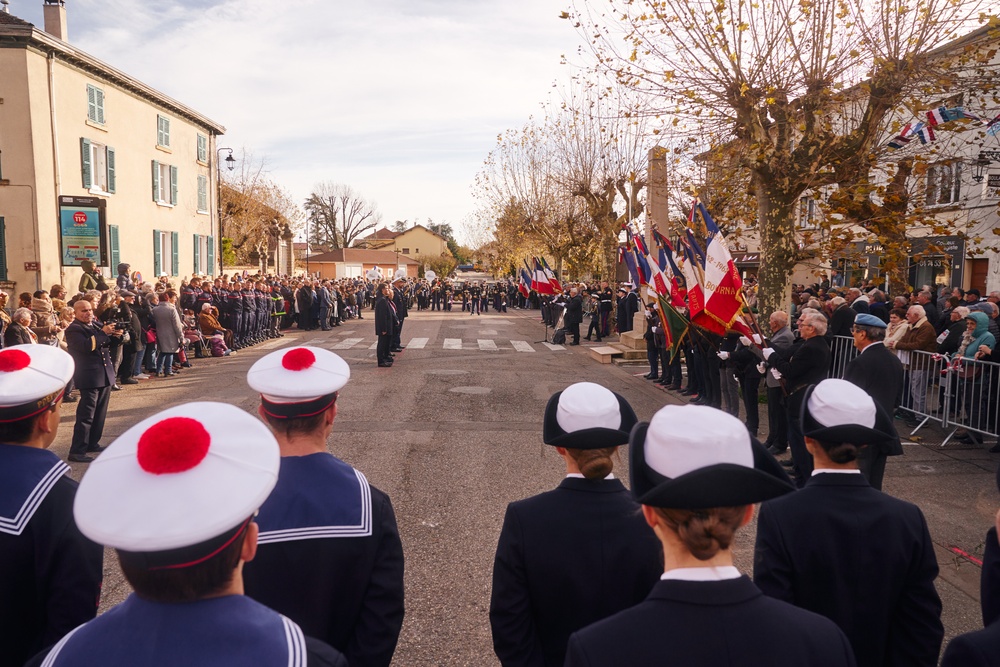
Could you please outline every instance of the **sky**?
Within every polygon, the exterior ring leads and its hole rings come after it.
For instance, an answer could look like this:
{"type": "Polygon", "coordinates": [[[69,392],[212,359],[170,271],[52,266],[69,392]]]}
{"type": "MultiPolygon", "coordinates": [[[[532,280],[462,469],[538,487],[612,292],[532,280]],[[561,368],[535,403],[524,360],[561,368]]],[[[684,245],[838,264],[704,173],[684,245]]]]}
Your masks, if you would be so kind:
{"type": "MultiPolygon", "coordinates": [[[[580,40],[569,21],[559,19],[570,0],[175,0],[155,3],[132,0],[66,0],[69,42],[217,121],[228,129],[218,145],[247,150],[263,160],[271,177],[301,203],[319,181],[343,182],[377,204],[386,225],[396,220],[447,222],[457,229],[478,208],[471,191],[476,174],[501,131],[523,125],[558,82],[566,82],[576,70],[560,63],[563,55],[573,58],[580,40]]],[[[42,0],[11,0],[10,13],[42,27],[42,0]]]]}

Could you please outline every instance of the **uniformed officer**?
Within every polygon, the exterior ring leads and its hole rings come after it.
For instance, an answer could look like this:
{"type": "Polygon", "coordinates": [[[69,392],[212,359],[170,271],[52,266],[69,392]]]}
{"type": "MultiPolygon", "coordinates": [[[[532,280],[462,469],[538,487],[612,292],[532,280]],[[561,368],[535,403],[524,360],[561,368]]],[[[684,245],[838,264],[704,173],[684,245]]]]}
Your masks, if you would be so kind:
{"type": "Polygon", "coordinates": [[[28,344],[0,350],[0,648],[0,667],[21,667],[31,656],[51,645],[76,626],[96,617],[102,579],[103,549],[80,534],[71,512],[77,483],[66,475],[70,467],[47,449],[55,439],[60,421],[59,407],[75,366],[71,356],[56,347],[28,344]]]}
{"type": "Polygon", "coordinates": [[[801,421],[807,447],[816,466],[801,492],[763,504],[758,521],[754,580],[766,594],[826,616],[838,624],[851,641],[859,667],[878,667],[889,665],[936,666],[943,635],[940,600],[933,584],[939,570],[926,522],[918,507],[874,490],[860,472],[858,462],[862,447],[878,447],[896,436],[891,417],[860,387],[842,379],[827,379],[807,389],[803,400],[801,421]]]}
{"type": "Polygon", "coordinates": [[[550,397],[543,418],[543,442],[554,447],[565,462],[566,476],[557,489],[508,505],[494,563],[490,615],[494,649],[504,667],[532,665],[562,667],[568,640],[572,632],[641,602],[662,573],[659,543],[642,518],[639,509],[622,483],[612,475],[613,457],[638,419],[625,398],[595,383],[576,383],[550,397]]]}
{"type": "Polygon", "coordinates": [[[404,616],[403,550],[389,496],[370,485],[362,473],[330,454],[326,447],[337,412],[338,393],[351,377],[348,364],[332,351],[313,347],[298,347],[274,352],[258,360],[247,373],[249,387],[261,394],[260,416],[272,427],[281,449],[281,467],[277,486],[262,507],[257,520],[261,528],[257,558],[244,571],[247,595],[292,618],[309,634],[324,640],[345,654],[351,667],[388,667],[394,652],[404,616]]]}
{"type": "Polygon", "coordinates": [[[135,591],[123,603],[69,633],[46,654],[37,656],[30,664],[57,667],[80,665],[165,667],[178,665],[255,666],[348,665],[342,655],[324,643],[305,638],[299,625],[243,595],[242,567],[256,554],[258,528],[252,517],[276,483],[280,454],[273,436],[263,424],[235,406],[219,403],[192,403],[171,408],[138,423],[119,437],[89,469],[75,497],[74,514],[83,535],[115,549],[125,578],[135,591]]]}
{"type": "Polygon", "coordinates": [[[659,410],[649,423],[639,423],[630,435],[630,472],[632,493],[642,506],[642,515],[662,543],[665,572],[644,602],[573,634],[569,642],[565,667],[669,664],[708,667],[839,667],[855,665],[851,647],[843,634],[831,620],[766,596],[733,566],[731,545],[737,531],[752,520],[753,504],[789,493],[794,489],[776,461],[751,437],[740,420],[710,406],[667,406],[659,410]]]}

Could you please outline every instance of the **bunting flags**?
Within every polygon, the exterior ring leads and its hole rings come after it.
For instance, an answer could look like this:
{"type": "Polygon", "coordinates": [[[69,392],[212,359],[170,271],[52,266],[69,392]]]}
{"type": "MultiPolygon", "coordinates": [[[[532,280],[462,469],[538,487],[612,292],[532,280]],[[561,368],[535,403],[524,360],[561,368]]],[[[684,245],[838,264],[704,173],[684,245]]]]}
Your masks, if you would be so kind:
{"type": "Polygon", "coordinates": [[[971,120],[986,126],[988,135],[995,136],[1000,132],[1000,114],[990,122],[967,110],[963,106],[949,107],[942,106],[922,113],[920,117],[926,119],[913,123],[908,123],[900,132],[887,143],[888,147],[895,150],[902,148],[915,138],[919,140],[921,144],[927,144],[936,140],[936,131],[945,125],[954,121],[966,119],[971,120]]]}
{"type": "Polygon", "coordinates": [[[996,137],[1000,131],[1000,113],[996,117],[986,123],[987,131],[986,129],[988,135],[996,137]]]}
{"type": "Polygon", "coordinates": [[[686,306],[684,296],[678,284],[678,276],[680,272],[676,265],[673,256],[673,248],[667,239],[660,234],[657,230],[653,229],[652,234],[654,241],[658,247],[659,261],[659,265],[665,278],[668,283],[670,295],[670,301],[671,305],[677,308],[682,308],[686,306]]]}

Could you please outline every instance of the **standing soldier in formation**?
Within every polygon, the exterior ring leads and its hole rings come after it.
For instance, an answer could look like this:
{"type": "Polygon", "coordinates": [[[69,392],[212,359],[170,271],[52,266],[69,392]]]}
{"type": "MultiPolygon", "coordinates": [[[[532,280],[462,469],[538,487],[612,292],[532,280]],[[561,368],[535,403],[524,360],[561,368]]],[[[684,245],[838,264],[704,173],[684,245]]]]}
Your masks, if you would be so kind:
{"type": "Polygon", "coordinates": [[[0,667],[20,667],[32,656],[55,643],[74,628],[96,616],[102,582],[103,548],[81,535],[71,512],[78,484],[66,475],[70,468],[48,449],[56,437],[60,422],[60,407],[66,386],[74,372],[73,359],[57,347],[31,344],[0,350],[0,648],[0,667]]]}
{"type": "Polygon", "coordinates": [[[406,319],[408,315],[408,297],[405,278],[397,277],[393,283],[393,293],[392,297],[396,312],[396,324],[394,328],[392,342],[390,352],[402,352],[405,346],[401,345],[401,332],[406,319]]]}
{"type": "Polygon", "coordinates": [[[278,484],[262,507],[256,520],[260,527],[258,557],[244,569],[247,595],[288,616],[302,627],[306,634],[324,640],[345,654],[351,667],[387,667],[392,659],[404,616],[403,553],[392,505],[387,495],[370,485],[363,474],[330,454],[326,446],[336,418],[338,393],[350,379],[349,365],[335,353],[320,348],[300,347],[270,353],[255,363],[246,377],[251,388],[261,394],[260,414],[276,435],[282,456],[278,484]]]}
{"type": "Polygon", "coordinates": [[[391,352],[391,346],[396,324],[395,313],[395,306],[392,300],[392,288],[387,284],[382,284],[379,289],[379,294],[375,303],[374,322],[377,339],[376,353],[378,367],[392,367],[393,359],[391,352]]]}

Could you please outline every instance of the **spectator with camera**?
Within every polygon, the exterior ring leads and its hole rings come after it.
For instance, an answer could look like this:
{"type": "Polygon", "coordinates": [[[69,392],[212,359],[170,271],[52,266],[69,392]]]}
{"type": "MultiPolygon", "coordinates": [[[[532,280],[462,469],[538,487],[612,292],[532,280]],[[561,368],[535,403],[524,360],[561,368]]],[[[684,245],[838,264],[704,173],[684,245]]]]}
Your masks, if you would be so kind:
{"type": "Polygon", "coordinates": [[[68,461],[86,463],[95,460],[90,454],[99,453],[104,449],[99,442],[102,437],[111,388],[115,383],[115,373],[109,349],[113,338],[120,338],[123,332],[110,323],[104,324],[95,318],[92,301],[81,299],[74,304],[74,320],[66,329],[65,334],[68,351],[75,360],[74,383],[80,394],[76,415],[76,421],[68,461]]]}

